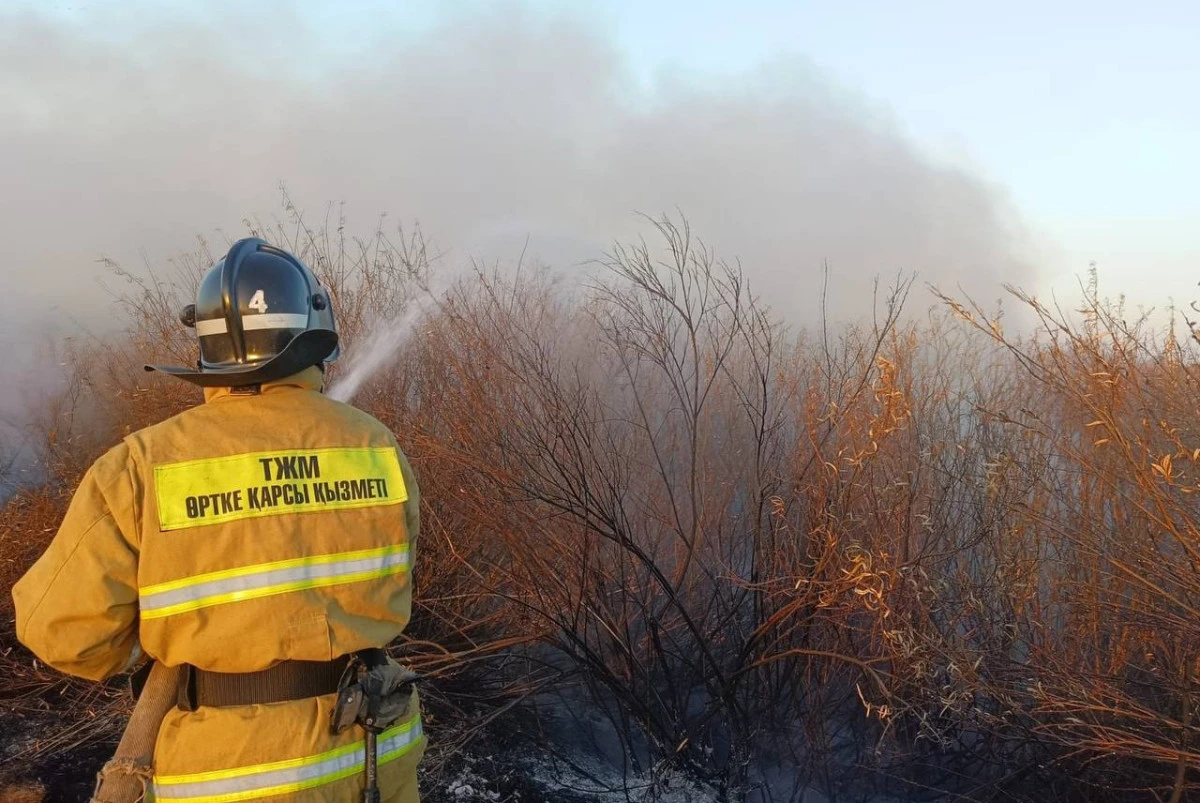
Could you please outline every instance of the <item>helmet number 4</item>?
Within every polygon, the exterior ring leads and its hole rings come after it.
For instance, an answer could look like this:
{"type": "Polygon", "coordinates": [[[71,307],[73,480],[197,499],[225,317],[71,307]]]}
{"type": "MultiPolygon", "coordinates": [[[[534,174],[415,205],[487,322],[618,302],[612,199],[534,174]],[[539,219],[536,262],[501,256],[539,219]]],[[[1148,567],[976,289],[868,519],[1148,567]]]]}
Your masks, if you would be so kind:
{"type": "Polygon", "coordinates": [[[253,295],[247,305],[249,309],[257,310],[260,313],[266,313],[268,309],[263,289],[258,289],[253,295]]]}

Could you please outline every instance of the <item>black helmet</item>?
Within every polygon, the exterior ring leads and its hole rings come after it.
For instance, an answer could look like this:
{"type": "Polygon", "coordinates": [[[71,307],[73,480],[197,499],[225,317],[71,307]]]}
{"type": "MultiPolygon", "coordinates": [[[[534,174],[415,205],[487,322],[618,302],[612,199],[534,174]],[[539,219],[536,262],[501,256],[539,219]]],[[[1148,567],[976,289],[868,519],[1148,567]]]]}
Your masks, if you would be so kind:
{"type": "Polygon", "coordinates": [[[277,380],[324,362],[331,362],[338,357],[338,336],[330,298],[306,265],[294,256],[257,238],[246,238],[236,242],[225,256],[206,274],[199,285],[196,304],[187,306],[180,316],[185,325],[196,328],[201,354],[197,369],[146,365],[146,370],[159,370],[202,386],[242,386],[277,380]]]}

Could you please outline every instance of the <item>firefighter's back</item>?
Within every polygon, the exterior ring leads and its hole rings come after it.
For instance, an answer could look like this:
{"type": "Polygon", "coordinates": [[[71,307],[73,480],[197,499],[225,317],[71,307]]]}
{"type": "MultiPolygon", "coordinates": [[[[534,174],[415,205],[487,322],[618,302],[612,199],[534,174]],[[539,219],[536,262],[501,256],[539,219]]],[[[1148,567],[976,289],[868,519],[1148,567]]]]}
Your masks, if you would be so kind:
{"type": "MultiPolygon", "coordinates": [[[[284,794],[295,800],[346,800],[356,795],[362,763],[362,732],[356,728],[335,738],[327,729],[334,696],[327,687],[343,667],[336,660],[360,649],[384,646],[402,631],[410,615],[413,548],[418,525],[416,489],[408,464],[388,429],[364,413],[319,394],[320,375],[315,368],[296,377],[250,389],[208,391],[209,402],[127,438],[131,470],[140,480],[139,635],[144,652],[160,661],[188,667],[178,709],[167,716],[157,741],[155,789],[158,799],[210,803],[284,794]],[[322,693],[296,700],[306,682],[322,693]]],[[[415,700],[408,717],[380,737],[381,785],[387,794],[408,785],[424,745],[415,700]]]]}
{"type": "MultiPolygon", "coordinates": [[[[323,370],[341,351],[331,296],[302,260],[256,237],[242,238],[206,273],[179,319],[195,333],[200,357],[193,366],[146,366],[205,388],[206,404],[125,438],[84,474],[52,543],[12,590],[18,639],[60,671],[100,681],[133,667],[142,652],[182,671],[177,703],[160,726],[154,757],[154,795],[160,800],[218,803],[268,798],[301,801],[344,801],[356,797],[365,758],[361,731],[356,727],[333,734],[329,723],[339,681],[356,652],[384,646],[403,630],[411,609],[411,569],[419,523],[417,486],[391,432],[368,415],[322,396],[323,370]]],[[[424,745],[415,690],[403,715],[403,694],[386,709],[401,718],[379,737],[380,785],[385,800],[416,801],[415,767],[424,745]]],[[[377,652],[368,657],[381,673],[392,669],[377,652]]]]}

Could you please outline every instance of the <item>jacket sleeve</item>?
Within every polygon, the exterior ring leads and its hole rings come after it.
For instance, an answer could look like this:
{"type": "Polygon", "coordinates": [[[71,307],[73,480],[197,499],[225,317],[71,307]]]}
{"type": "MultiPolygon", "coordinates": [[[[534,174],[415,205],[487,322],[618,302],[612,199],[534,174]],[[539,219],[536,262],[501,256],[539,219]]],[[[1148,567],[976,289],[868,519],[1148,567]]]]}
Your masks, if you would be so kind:
{"type": "Polygon", "coordinates": [[[140,655],[137,634],[138,591],[137,584],[138,542],[136,531],[136,483],[127,448],[123,443],[106,454],[89,469],[78,487],[60,527],[47,550],[12,589],[18,639],[46,663],[63,672],[99,681],[124,670],[140,655]]]}

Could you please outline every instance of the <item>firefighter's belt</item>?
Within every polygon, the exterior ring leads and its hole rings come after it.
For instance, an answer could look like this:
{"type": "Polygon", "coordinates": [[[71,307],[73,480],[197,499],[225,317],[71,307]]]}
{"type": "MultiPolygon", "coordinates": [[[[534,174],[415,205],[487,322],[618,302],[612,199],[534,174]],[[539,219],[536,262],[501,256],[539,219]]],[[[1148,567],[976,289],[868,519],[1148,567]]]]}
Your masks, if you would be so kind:
{"type": "Polygon", "coordinates": [[[329,662],[307,661],[285,661],[268,669],[251,673],[222,673],[206,671],[190,665],[183,665],[178,686],[177,706],[182,710],[193,711],[200,706],[213,706],[217,707],[275,703],[308,698],[335,693],[338,689],[339,681],[350,662],[350,656],[344,656],[329,662]]]}

